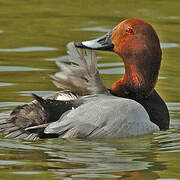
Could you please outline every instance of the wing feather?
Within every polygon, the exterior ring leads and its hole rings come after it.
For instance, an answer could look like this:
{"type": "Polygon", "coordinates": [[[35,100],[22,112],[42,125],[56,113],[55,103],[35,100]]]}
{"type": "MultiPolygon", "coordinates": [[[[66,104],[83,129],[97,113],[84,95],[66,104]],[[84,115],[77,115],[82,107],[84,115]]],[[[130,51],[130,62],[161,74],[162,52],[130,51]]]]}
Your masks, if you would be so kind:
{"type": "Polygon", "coordinates": [[[87,61],[83,54],[83,50],[76,48],[73,42],[72,42],[67,45],[69,57],[71,64],[67,64],[59,62],[57,62],[57,66],[61,69],[61,72],[56,73],[55,75],[51,76],[53,83],[59,88],[65,89],[70,91],[79,95],[103,94],[108,94],[108,91],[100,77],[97,66],[97,60],[95,51],[87,49],[85,52],[87,56],[87,61]]]}

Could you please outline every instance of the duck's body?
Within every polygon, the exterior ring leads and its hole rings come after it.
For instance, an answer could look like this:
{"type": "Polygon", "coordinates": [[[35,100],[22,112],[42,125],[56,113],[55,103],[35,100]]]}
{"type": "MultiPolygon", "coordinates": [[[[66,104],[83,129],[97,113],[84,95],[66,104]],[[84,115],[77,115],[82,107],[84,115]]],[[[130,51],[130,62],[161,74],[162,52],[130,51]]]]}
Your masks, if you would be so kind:
{"type": "Polygon", "coordinates": [[[159,127],[150,121],[150,118],[145,110],[140,104],[135,101],[129,99],[121,98],[110,95],[100,94],[93,97],[86,97],[88,101],[75,109],[70,111],[69,113],[62,117],[57,121],[51,124],[45,129],[45,133],[52,134],[57,134],[61,137],[65,138],[66,137],[88,137],[107,138],[128,137],[144,135],[150,133],[154,132],[159,130],[159,127]]]}
{"type": "Polygon", "coordinates": [[[76,44],[76,47],[100,50],[110,50],[115,52],[122,57],[125,64],[125,73],[122,79],[113,84],[110,90],[105,87],[100,77],[97,69],[95,52],[91,50],[86,50],[88,58],[86,62],[81,50],[76,48],[72,42],[68,46],[68,51],[71,61],[77,65],[66,65],[62,63],[57,63],[62,71],[52,76],[54,84],[58,87],[69,91],[60,92],[50,97],[43,99],[35,95],[34,96],[36,100],[32,104],[18,107],[14,110],[8,118],[1,117],[0,126],[0,131],[7,133],[6,137],[11,137],[31,139],[36,139],[48,137],[125,137],[138,136],[169,128],[169,115],[166,104],[164,102],[154,89],[157,80],[161,59],[161,51],[158,37],[152,27],[143,21],[135,19],[129,19],[121,23],[105,36],[96,40],[88,41],[76,44]]]}

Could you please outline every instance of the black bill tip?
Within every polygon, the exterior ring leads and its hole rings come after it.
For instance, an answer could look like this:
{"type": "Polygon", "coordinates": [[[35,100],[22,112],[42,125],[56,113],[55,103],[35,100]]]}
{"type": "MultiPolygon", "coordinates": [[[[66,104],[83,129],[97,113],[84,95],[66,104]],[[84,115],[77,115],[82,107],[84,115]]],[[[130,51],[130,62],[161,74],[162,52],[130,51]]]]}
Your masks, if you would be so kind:
{"type": "Polygon", "coordinates": [[[97,50],[109,51],[113,51],[114,45],[111,43],[109,43],[105,42],[105,43],[100,41],[94,40],[89,40],[91,41],[87,41],[74,43],[75,45],[75,47],[80,48],[88,49],[97,50]]]}
{"type": "Polygon", "coordinates": [[[110,32],[101,37],[98,38],[93,40],[86,41],[75,43],[75,47],[80,48],[90,49],[95,50],[113,51],[114,45],[113,46],[111,38],[113,31],[110,31],[110,32]]]}

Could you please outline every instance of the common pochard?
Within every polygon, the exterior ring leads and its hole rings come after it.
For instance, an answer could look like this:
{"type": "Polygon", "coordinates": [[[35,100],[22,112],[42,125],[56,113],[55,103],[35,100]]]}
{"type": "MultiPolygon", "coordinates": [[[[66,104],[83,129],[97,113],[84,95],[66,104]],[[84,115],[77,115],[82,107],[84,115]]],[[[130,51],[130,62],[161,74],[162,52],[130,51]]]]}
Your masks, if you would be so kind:
{"type": "Polygon", "coordinates": [[[76,137],[80,138],[82,137],[113,138],[139,136],[155,132],[161,130],[165,130],[169,128],[169,113],[165,103],[154,89],[157,81],[161,62],[161,51],[159,39],[156,33],[150,24],[138,19],[127,19],[119,24],[111,31],[105,35],[94,40],[86,41],[79,43],[68,43],[68,50],[69,57],[72,64],[57,63],[61,71],[52,76],[53,82],[57,87],[65,90],[44,98],[33,95],[36,100],[29,104],[16,107],[10,115],[1,115],[0,120],[0,132],[4,132],[8,138],[21,138],[33,140],[49,137],[60,137],[65,138],[76,137]],[[108,90],[104,85],[100,77],[97,67],[95,50],[113,51],[122,58],[125,68],[125,72],[122,78],[116,82],[108,90]],[[86,48],[86,52],[87,58],[84,57],[82,48],[86,48]]]}

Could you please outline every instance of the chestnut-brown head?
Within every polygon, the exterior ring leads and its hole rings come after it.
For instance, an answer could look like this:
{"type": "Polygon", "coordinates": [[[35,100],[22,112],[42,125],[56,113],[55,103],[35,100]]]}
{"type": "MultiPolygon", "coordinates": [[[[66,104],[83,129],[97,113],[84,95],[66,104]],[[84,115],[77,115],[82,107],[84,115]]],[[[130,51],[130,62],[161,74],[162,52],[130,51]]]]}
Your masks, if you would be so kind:
{"type": "Polygon", "coordinates": [[[105,50],[112,51],[119,55],[123,59],[125,66],[125,73],[122,79],[121,79],[112,85],[111,89],[114,94],[121,96],[125,96],[135,98],[133,99],[140,98],[145,98],[149,96],[153,90],[156,83],[160,66],[161,58],[161,51],[159,39],[156,33],[150,24],[147,23],[142,20],[136,19],[128,19],[123,21],[119,24],[111,31],[105,35],[101,37],[94,40],[86,41],[79,43],[75,43],[76,47],[82,48],[86,48],[98,50],[105,50]]]}
{"type": "Polygon", "coordinates": [[[143,60],[143,57],[147,55],[150,56],[157,56],[160,58],[150,59],[156,61],[160,61],[161,59],[161,51],[159,39],[156,33],[150,24],[138,19],[127,19],[116,26],[113,30],[112,36],[111,39],[112,43],[114,46],[113,51],[119,55],[125,60],[131,59],[132,61],[135,56],[138,56],[133,60],[138,60],[137,57],[140,60],[143,60]]]}

